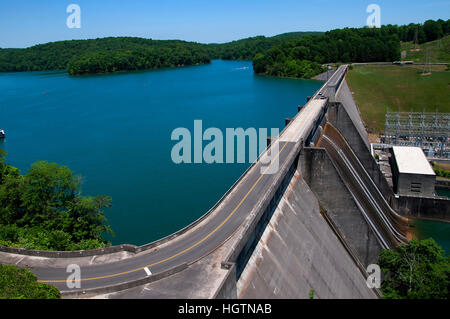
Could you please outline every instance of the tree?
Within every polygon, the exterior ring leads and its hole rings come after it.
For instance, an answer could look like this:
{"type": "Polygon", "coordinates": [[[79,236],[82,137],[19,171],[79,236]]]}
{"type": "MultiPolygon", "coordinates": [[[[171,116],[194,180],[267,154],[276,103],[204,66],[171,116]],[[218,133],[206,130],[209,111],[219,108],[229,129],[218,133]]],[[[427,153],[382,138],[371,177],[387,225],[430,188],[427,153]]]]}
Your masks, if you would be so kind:
{"type": "Polygon", "coordinates": [[[48,284],[37,282],[37,278],[30,270],[22,269],[12,265],[0,265],[0,299],[60,299],[61,295],[57,288],[48,284]]]}
{"type": "Polygon", "coordinates": [[[113,234],[104,215],[103,209],[111,206],[111,198],[103,195],[95,196],[82,196],[80,187],[81,179],[68,168],[64,166],[43,161],[34,163],[27,174],[21,175],[18,169],[4,163],[4,151],[0,155],[0,245],[24,247],[30,249],[70,250],[87,249],[106,247],[107,241],[103,238],[104,234],[113,234]]]}
{"type": "Polygon", "coordinates": [[[423,27],[419,27],[418,30],[418,40],[419,44],[421,44],[427,42],[427,37],[425,32],[424,31],[423,27]]]}
{"type": "Polygon", "coordinates": [[[269,62],[266,60],[268,59],[264,54],[258,53],[253,60],[253,68],[255,73],[265,73],[266,71],[266,66],[269,62]]]}
{"type": "Polygon", "coordinates": [[[450,296],[450,258],[445,256],[442,248],[438,246],[433,239],[428,239],[420,241],[414,239],[404,246],[399,246],[393,250],[385,250],[381,252],[378,262],[383,273],[386,277],[382,284],[381,288],[385,298],[406,299],[448,299],[450,296]]]}
{"type": "Polygon", "coordinates": [[[443,34],[442,25],[440,24],[436,21],[430,20],[428,20],[424,23],[423,28],[424,32],[426,36],[426,42],[437,40],[439,38],[443,36],[443,34]]]}

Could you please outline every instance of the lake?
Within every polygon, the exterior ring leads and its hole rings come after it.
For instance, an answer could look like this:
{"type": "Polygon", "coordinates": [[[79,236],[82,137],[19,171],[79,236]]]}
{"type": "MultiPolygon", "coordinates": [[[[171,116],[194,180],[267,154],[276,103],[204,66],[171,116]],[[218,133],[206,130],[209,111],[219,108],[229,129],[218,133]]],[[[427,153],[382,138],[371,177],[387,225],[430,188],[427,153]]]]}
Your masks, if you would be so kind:
{"type": "MultiPolygon", "coordinates": [[[[414,224],[416,228],[416,234],[419,239],[423,239],[431,237],[443,248],[448,256],[450,256],[450,223],[444,222],[433,221],[425,220],[415,220],[414,224]]],[[[450,191],[445,189],[436,189],[436,195],[450,197],[450,191]]]]}
{"type": "Polygon", "coordinates": [[[5,129],[7,136],[0,144],[8,153],[6,161],[25,172],[34,161],[45,160],[65,165],[82,176],[82,190],[85,195],[105,194],[112,197],[113,207],[105,211],[115,235],[110,241],[114,244],[128,243],[138,245],[150,242],[172,233],[187,225],[207,212],[245,170],[250,164],[176,164],[172,162],[171,151],[176,142],[170,139],[174,128],[183,127],[193,130],[194,120],[203,120],[203,130],[209,127],[226,128],[284,128],[284,118],[295,116],[298,105],[306,103],[306,97],[313,94],[323,83],[318,81],[274,78],[254,75],[250,61],[215,61],[206,65],[161,70],[72,77],[62,71],[46,72],[0,73],[0,128],[5,129]]]}

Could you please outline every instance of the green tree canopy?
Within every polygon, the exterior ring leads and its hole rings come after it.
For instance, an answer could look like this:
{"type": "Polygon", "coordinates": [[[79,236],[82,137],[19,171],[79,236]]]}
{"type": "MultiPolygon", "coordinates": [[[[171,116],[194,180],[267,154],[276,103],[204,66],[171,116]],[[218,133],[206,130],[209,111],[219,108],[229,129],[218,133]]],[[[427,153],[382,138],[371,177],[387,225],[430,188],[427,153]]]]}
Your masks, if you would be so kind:
{"type": "Polygon", "coordinates": [[[383,282],[381,287],[385,298],[406,299],[449,299],[450,295],[450,261],[449,257],[445,257],[443,249],[437,245],[433,239],[428,239],[419,241],[414,239],[404,246],[399,246],[394,250],[385,250],[381,252],[379,259],[379,264],[382,271],[386,278],[383,282]]]}
{"type": "Polygon", "coordinates": [[[59,290],[55,287],[45,283],[41,283],[37,282],[37,278],[30,270],[22,269],[12,265],[0,265],[0,299],[59,299],[61,296],[59,290]]]}
{"type": "Polygon", "coordinates": [[[111,198],[103,195],[95,196],[81,196],[81,179],[65,166],[43,161],[34,163],[27,174],[21,175],[18,169],[5,163],[3,150],[0,155],[0,245],[17,246],[32,249],[68,250],[87,249],[104,247],[107,243],[103,236],[112,232],[104,215],[103,209],[111,206],[111,198]]]}

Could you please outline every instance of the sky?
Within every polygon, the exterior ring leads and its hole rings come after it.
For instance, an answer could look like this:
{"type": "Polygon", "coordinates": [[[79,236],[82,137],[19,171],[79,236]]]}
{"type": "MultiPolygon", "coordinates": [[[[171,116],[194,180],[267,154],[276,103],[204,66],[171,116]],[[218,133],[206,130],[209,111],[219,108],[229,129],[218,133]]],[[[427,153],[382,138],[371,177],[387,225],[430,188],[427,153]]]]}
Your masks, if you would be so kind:
{"type": "Polygon", "coordinates": [[[381,24],[397,24],[422,23],[429,19],[450,19],[450,0],[321,0],[135,0],[0,0],[0,48],[21,48],[43,43],[62,40],[96,38],[111,36],[133,36],[156,39],[177,39],[207,43],[221,43],[257,35],[271,36],[286,32],[299,31],[325,31],[338,28],[364,26],[370,13],[365,12],[369,4],[377,4],[380,8],[381,24]],[[70,4],[78,4],[81,10],[80,20],[81,28],[68,28],[66,21],[69,15],[66,10],[70,4]]]}

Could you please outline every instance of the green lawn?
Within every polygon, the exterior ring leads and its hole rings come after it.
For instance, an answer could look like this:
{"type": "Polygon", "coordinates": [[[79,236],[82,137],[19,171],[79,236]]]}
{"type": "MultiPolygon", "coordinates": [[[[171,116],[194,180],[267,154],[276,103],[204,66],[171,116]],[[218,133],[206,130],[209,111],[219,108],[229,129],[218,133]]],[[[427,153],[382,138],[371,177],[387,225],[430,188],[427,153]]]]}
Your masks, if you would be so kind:
{"type": "Polygon", "coordinates": [[[429,52],[430,62],[450,62],[450,36],[445,36],[439,42],[438,40],[425,43],[419,45],[420,51],[410,51],[410,49],[414,49],[414,45],[413,42],[405,42],[401,44],[401,50],[406,51],[407,55],[403,60],[411,60],[415,62],[424,63],[426,62],[426,56],[427,48],[429,48],[429,52]]]}
{"type": "Polygon", "coordinates": [[[347,81],[354,95],[353,95],[367,129],[369,133],[382,133],[384,130],[385,114],[387,110],[392,111],[426,111],[433,112],[437,110],[444,113],[450,113],[450,71],[446,71],[446,67],[442,66],[434,66],[432,75],[422,76],[422,66],[371,66],[356,66],[348,72],[347,81]]]}

